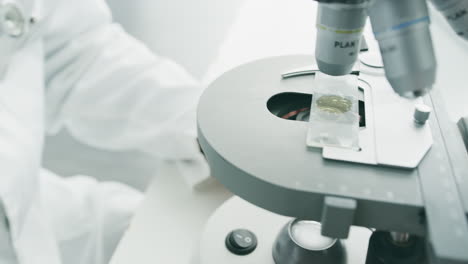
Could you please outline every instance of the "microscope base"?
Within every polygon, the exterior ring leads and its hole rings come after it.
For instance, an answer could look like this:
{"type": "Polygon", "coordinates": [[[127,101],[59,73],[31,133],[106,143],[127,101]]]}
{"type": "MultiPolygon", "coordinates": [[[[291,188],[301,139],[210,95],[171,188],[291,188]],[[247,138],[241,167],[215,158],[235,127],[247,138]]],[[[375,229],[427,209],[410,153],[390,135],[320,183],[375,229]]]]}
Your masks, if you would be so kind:
{"type": "MultiPolygon", "coordinates": [[[[272,250],[275,240],[281,229],[292,218],[278,215],[255,206],[245,201],[238,197],[234,197],[227,201],[213,213],[206,225],[201,237],[198,250],[195,257],[195,264],[275,264],[272,255],[272,250]],[[243,256],[234,254],[229,251],[226,246],[226,238],[230,232],[237,229],[246,229],[254,233],[258,242],[256,249],[252,253],[243,256]]],[[[360,227],[352,227],[349,238],[343,241],[347,254],[347,264],[361,264],[365,263],[369,239],[372,233],[369,229],[360,227]]]]}

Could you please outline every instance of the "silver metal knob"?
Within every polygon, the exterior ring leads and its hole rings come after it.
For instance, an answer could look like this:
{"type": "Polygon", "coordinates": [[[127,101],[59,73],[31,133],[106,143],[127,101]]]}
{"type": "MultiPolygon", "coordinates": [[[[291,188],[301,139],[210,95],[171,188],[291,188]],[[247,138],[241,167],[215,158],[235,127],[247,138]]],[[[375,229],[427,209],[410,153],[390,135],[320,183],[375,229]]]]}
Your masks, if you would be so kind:
{"type": "Polygon", "coordinates": [[[414,119],[415,123],[422,125],[426,123],[426,122],[429,118],[430,114],[432,110],[430,107],[424,104],[418,104],[415,106],[414,119]]]}

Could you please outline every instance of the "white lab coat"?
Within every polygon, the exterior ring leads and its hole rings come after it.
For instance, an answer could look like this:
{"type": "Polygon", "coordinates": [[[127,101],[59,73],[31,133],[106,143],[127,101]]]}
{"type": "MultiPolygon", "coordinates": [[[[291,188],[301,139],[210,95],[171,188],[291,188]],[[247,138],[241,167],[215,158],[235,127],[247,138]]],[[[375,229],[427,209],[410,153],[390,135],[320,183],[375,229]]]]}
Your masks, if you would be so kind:
{"type": "Polygon", "coordinates": [[[39,264],[99,264],[107,262],[134,209],[141,197],[136,191],[119,184],[103,184],[82,176],[65,180],[41,169],[41,156],[45,131],[55,133],[64,128],[83,143],[111,150],[139,149],[152,155],[158,160],[175,160],[183,169],[185,165],[190,165],[187,178],[193,183],[197,181],[196,176],[207,176],[207,170],[195,142],[195,118],[194,105],[200,92],[197,84],[185,71],[169,60],[157,57],[141,44],[130,37],[117,25],[112,24],[110,12],[103,0],[3,0],[3,2],[18,2],[22,7],[30,30],[17,39],[7,36],[3,31],[0,35],[0,65],[4,70],[0,82],[0,263],[39,264]]]}

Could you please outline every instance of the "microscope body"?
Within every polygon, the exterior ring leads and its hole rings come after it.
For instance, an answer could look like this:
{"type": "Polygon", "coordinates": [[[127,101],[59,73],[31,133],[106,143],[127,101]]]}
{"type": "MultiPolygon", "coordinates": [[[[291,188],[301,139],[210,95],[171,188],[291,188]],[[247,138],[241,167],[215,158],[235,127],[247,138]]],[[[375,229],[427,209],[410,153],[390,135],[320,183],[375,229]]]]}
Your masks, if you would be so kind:
{"type": "MultiPolygon", "coordinates": [[[[228,264],[298,264],[315,262],[335,264],[444,263],[468,264],[468,154],[458,127],[449,121],[439,91],[431,89],[435,81],[436,63],[429,26],[430,20],[426,0],[319,0],[317,19],[317,40],[315,56],[295,55],[264,59],[243,65],[224,74],[212,83],[201,98],[198,110],[198,131],[200,144],[211,167],[212,175],[239,197],[229,201],[215,212],[208,222],[200,246],[200,264],[216,263],[221,259],[228,264]],[[332,76],[359,74],[359,138],[361,147],[358,151],[331,147],[309,148],[305,143],[312,101],[317,86],[315,76],[319,71],[332,76]],[[358,59],[364,49],[362,31],[369,16],[375,37],[378,42],[383,65],[368,65],[358,59]],[[293,232],[298,225],[321,223],[320,232],[297,236],[293,232]],[[310,247],[310,243],[317,246],[317,241],[332,241],[325,247],[310,247]],[[415,107],[415,101],[428,108],[415,107]],[[316,66],[309,65],[316,60],[316,66]]],[[[433,4],[442,12],[456,33],[463,39],[468,35],[467,0],[433,0],[433,4]]]]}
{"type": "MultiPolygon", "coordinates": [[[[395,92],[399,95],[406,98],[419,98],[429,93],[436,80],[436,62],[431,33],[429,28],[430,18],[426,0],[374,0],[370,1],[362,0],[319,0],[319,6],[317,18],[317,46],[315,54],[318,66],[321,72],[331,75],[348,75],[357,60],[356,56],[362,49],[362,45],[336,45],[336,43],[347,42],[365,41],[361,36],[365,23],[365,18],[369,16],[375,38],[378,42],[386,78],[395,92]]],[[[392,241],[390,233],[375,232],[371,238],[367,263],[407,263],[393,249],[406,250],[410,247],[408,243],[399,244],[392,241]],[[378,262],[386,255],[388,262],[378,262]],[[378,257],[373,256],[379,251],[383,254],[378,257]]],[[[432,4],[441,12],[456,34],[468,41],[468,1],[458,0],[431,0],[432,4]]],[[[440,242],[434,241],[433,245],[436,249],[429,246],[427,250],[432,251],[433,260],[439,258],[444,262],[448,263],[452,261],[463,263],[468,261],[467,256],[460,257],[459,253],[443,253],[437,247],[440,242]]],[[[413,258],[417,256],[426,258],[417,262],[424,262],[432,260],[426,257],[425,247],[421,247],[421,239],[413,239],[412,246],[417,242],[418,246],[406,259],[410,263],[415,262],[413,258]]],[[[438,235],[433,235],[432,240],[442,240],[438,235]]],[[[466,220],[462,225],[466,237],[466,220]]],[[[468,239],[464,243],[460,248],[468,247],[468,239]]],[[[431,97],[440,97],[440,93],[435,93],[431,97]]],[[[423,192],[429,192],[425,188],[423,183],[423,192]]],[[[415,113],[416,120],[419,113],[415,113]]]]}

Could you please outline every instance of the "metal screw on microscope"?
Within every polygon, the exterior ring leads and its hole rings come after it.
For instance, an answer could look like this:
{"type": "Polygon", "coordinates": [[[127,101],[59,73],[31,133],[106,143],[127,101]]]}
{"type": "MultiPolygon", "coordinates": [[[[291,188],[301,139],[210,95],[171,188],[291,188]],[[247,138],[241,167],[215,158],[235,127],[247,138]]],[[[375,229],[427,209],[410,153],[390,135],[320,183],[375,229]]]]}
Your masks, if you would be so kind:
{"type": "Polygon", "coordinates": [[[420,125],[424,125],[429,118],[430,114],[432,110],[430,107],[424,104],[417,104],[415,107],[414,118],[414,122],[420,125]]]}

